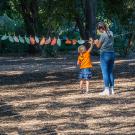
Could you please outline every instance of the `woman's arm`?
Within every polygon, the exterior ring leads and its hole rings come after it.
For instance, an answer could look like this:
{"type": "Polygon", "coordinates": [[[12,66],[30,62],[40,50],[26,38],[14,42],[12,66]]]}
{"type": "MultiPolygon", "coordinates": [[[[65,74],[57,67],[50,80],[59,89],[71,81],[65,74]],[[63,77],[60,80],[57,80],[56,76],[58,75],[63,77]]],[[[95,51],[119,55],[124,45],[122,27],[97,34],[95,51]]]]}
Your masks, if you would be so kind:
{"type": "Polygon", "coordinates": [[[102,46],[103,42],[101,42],[101,41],[97,39],[98,40],[94,40],[94,43],[98,49],[99,48],[102,46]]]}
{"type": "Polygon", "coordinates": [[[105,34],[102,33],[100,36],[99,41],[98,39],[94,40],[94,44],[95,44],[97,48],[100,48],[102,45],[105,39],[105,34]]]}

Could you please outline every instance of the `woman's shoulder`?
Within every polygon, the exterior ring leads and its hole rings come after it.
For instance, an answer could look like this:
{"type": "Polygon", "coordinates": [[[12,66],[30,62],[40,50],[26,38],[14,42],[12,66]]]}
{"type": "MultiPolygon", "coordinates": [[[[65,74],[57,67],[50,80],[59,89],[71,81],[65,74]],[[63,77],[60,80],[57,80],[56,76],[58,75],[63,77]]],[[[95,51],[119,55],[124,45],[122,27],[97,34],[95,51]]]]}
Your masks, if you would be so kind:
{"type": "Polygon", "coordinates": [[[113,36],[113,32],[109,30],[101,35],[103,36],[101,37],[108,37],[109,34],[112,38],[113,36]]]}

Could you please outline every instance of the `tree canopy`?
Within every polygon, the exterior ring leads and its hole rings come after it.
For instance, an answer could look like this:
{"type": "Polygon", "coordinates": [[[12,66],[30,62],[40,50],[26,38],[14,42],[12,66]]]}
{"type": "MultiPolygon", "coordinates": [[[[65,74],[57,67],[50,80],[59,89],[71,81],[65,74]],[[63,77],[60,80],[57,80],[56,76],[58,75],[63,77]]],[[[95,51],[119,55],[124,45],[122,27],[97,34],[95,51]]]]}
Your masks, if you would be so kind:
{"type": "Polygon", "coordinates": [[[82,38],[88,38],[89,36],[94,34],[94,29],[96,25],[96,21],[101,20],[106,20],[111,22],[111,24],[114,20],[124,25],[135,25],[134,18],[135,20],[135,4],[134,0],[101,0],[98,1],[94,0],[41,0],[5,0],[1,0],[0,3],[1,10],[0,13],[1,16],[5,15],[5,14],[12,19],[17,21],[18,22],[22,25],[22,32],[24,26],[26,32],[29,34],[40,34],[44,33],[49,34],[58,34],[63,30],[78,28],[80,32],[82,38]]]}
{"type": "Polygon", "coordinates": [[[114,32],[120,33],[124,31],[125,32],[129,30],[135,30],[135,1],[133,0],[77,0],[23,0],[1,0],[0,3],[0,31],[1,34],[9,32],[13,34],[21,35],[33,35],[33,36],[37,35],[42,36],[42,35],[49,36],[58,36],[64,33],[69,34],[67,33],[72,33],[72,36],[75,32],[79,33],[79,34],[82,39],[87,39],[90,37],[95,37],[96,33],[96,23],[99,21],[103,21],[112,28],[114,32]],[[7,22],[3,25],[8,25],[3,27],[2,23],[3,23],[6,16],[9,24],[7,22]],[[14,23],[14,25],[11,24],[14,23]]]}

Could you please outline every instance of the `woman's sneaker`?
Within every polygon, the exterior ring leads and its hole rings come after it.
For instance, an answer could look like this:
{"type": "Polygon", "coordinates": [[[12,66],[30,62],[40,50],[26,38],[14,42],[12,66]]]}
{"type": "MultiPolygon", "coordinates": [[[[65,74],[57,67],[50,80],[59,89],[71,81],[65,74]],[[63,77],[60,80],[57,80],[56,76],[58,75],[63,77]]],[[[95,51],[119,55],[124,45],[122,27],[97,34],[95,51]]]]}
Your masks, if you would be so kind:
{"type": "Polygon", "coordinates": [[[108,97],[110,94],[110,92],[108,87],[105,87],[104,91],[99,94],[99,95],[103,96],[107,95],[108,97]]]}
{"type": "Polygon", "coordinates": [[[110,87],[110,91],[111,95],[114,95],[114,87],[110,87]]]}

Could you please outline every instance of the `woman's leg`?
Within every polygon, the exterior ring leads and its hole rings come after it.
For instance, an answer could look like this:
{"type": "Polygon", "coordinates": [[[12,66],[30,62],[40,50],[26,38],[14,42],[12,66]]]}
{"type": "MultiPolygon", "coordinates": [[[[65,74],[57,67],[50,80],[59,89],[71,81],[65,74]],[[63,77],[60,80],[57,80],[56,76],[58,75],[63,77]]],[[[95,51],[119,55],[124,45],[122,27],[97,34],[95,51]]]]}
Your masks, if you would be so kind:
{"type": "Polygon", "coordinates": [[[102,53],[104,54],[101,54],[100,60],[100,64],[103,78],[104,82],[104,86],[106,87],[109,87],[110,83],[110,77],[108,71],[108,57],[106,53],[102,53]]]}
{"type": "Polygon", "coordinates": [[[110,82],[110,87],[113,87],[114,85],[114,77],[113,70],[114,64],[114,60],[111,60],[109,63],[109,70],[108,68],[109,72],[109,76],[110,82]]]}
{"type": "Polygon", "coordinates": [[[114,54],[113,52],[111,56],[112,58],[109,63],[109,69],[110,83],[110,88],[111,94],[114,94],[114,75],[113,71],[114,65],[114,61],[115,57],[114,59],[114,54]]]}
{"type": "Polygon", "coordinates": [[[104,87],[105,87],[103,92],[99,94],[102,95],[109,95],[110,93],[109,88],[110,82],[110,78],[108,70],[109,65],[108,67],[109,63],[109,57],[108,53],[103,53],[102,55],[101,53],[100,59],[102,74],[104,82],[104,87]]]}

